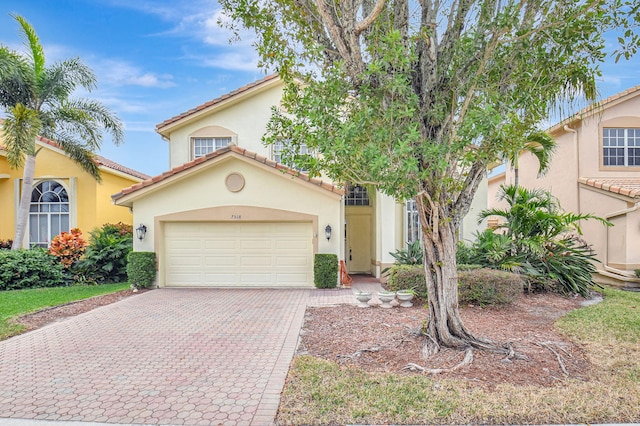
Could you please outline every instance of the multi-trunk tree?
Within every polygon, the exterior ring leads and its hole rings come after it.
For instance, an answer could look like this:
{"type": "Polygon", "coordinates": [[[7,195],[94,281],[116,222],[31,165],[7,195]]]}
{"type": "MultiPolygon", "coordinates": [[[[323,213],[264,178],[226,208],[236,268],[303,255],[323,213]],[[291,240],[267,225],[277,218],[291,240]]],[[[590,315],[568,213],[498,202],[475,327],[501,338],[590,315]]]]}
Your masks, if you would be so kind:
{"type": "Polygon", "coordinates": [[[634,1],[612,0],[305,0],[220,0],[233,28],[245,27],[256,31],[256,47],[265,66],[278,71],[286,83],[282,106],[274,111],[266,141],[289,140],[289,157],[313,173],[325,173],[336,181],[370,184],[399,200],[416,198],[423,237],[424,265],[428,291],[429,318],[423,354],[427,357],[442,346],[467,350],[477,348],[508,353],[507,347],[474,336],[461,321],[458,309],[456,246],[459,226],[485,173],[487,164],[510,153],[556,106],[569,101],[595,99],[599,63],[605,58],[605,30],[620,29],[621,55],[632,55],[637,47],[638,4],[634,1]],[[304,142],[316,156],[299,156],[296,145],[304,142]]]}

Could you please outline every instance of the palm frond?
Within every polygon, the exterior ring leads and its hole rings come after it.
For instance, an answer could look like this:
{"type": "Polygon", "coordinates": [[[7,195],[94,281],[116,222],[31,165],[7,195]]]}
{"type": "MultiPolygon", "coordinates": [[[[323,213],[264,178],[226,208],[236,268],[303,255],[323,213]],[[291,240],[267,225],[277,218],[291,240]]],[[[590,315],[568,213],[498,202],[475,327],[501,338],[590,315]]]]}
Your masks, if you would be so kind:
{"type": "Polygon", "coordinates": [[[14,106],[19,103],[27,106],[31,106],[32,95],[34,91],[35,83],[34,77],[28,62],[22,55],[3,46],[0,46],[0,105],[7,107],[14,106]]]}
{"type": "Polygon", "coordinates": [[[95,154],[84,146],[81,141],[79,141],[73,137],[73,134],[66,134],[60,133],[56,141],[70,158],[86,172],[99,182],[102,180],[100,171],[95,159],[95,154]]]}
{"type": "Polygon", "coordinates": [[[40,130],[40,123],[37,113],[21,104],[19,104],[8,109],[8,114],[4,122],[3,127],[5,138],[4,142],[7,152],[7,160],[11,168],[18,168],[24,165],[26,155],[36,156],[36,150],[35,140],[40,130]]]}
{"type": "Polygon", "coordinates": [[[12,15],[20,25],[22,30],[22,36],[25,42],[26,47],[29,49],[29,54],[32,60],[32,65],[34,74],[36,81],[40,79],[40,77],[45,69],[45,59],[44,50],[34,29],[25,18],[19,15],[12,15]]]}

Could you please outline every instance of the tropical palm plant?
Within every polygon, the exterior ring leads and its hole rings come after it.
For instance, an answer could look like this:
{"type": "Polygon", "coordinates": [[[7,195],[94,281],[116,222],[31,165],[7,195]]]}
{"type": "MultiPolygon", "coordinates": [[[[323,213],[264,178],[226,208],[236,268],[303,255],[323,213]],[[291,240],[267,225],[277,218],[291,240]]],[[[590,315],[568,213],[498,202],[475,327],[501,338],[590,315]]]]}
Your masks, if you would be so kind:
{"type": "Polygon", "coordinates": [[[589,287],[596,285],[591,276],[596,270],[593,264],[596,260],[591,248],[578,237],[582,233],[580,221],[594,219],[608,226],[612,225],[604,219],[591,214],[576,214],[562,210],[557,199],[547,191],[539,189],[530,189],[511,185],[501,187],[500,198],[507,202],[508,207],[504,209],[490,209],[482,211],[479,215],[479,220],[492,216],[501,216],[505,221],[498,227],[498,233],[489,230],[477,235],[477,239],[471,248],[470,262],[497,269],[505,269],[523,273],[536,280],[549,280],[558,283],[566,292],[587,295],[589,287]]]}
{"type": "Polygon", "coordinates": [[[84,170],[100,182],[100,171],[94,159],[94,152],[100,148],[104,131],[109,132],[116,145],[123,140],[123,127],[119,119],[98,101],[70,97],[78,87],[90,91],[96,87],[96,78],[92,70],[77,58],[69,59],[46,68],[44,50],[34,29],[24,18],[18,15],[12,15],[19,24],[28,54],[24,55],[0,45],[0,105],[6,109],[6,117],[3,126],[8,163],[13,168],[24,167],[22,189],[12,249],[20,248],[24,239],[34,178],[36,158],[38,151],[36,141],[38,135],[54,140],[65,153],[84,170]]]}
{"type": "Polygon", "coordinates": [[[551,164],[552,156],[556,149],[557,145],[556,141],[549,135],[545,132],[541,131],[535,131],[526,135],[521,139],[512,140],[508,151],[504,153],[503,158],[512,166],[514,173],[514,186],[519,186],[519,159],[522,152],[528,152],[534,155],[537,159],[539,164],[538,173],[539,177],[545,174],[548,170],[551,164]]]}

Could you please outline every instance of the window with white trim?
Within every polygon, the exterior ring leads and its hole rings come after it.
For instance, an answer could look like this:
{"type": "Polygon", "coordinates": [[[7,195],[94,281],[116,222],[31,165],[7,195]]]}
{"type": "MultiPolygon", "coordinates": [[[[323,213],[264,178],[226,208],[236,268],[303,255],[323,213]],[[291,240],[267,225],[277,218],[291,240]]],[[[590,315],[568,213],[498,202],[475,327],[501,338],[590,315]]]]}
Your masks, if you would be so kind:
{"type": "Polygon", "coordinates": [[[417,206],[415,199],[411,199],[406,202],[405,207],[405,230],[406,240],[408,244],[410,244],[422,238],[422,234],[420,230],[420,223],[417,206]]]}
{"type": "Polygon", "coordinates": [[[350,206],[370,206],[370,201],[367,189],[366,187],[359,185],[349,185],[345,197],[345,205],[350,206]]]}
{"type": "MultiPolygon", "coordinates": [[[[302,168],[296,166],[292,166],[283,161],[283,152],[285,149],[285,141],[280,140],[273,143],[272,148],[272,160],[278,163],[284,164],[297,170],[303,172],[307,171],[302,168]]],[[[312,151],[311,151],[304,142],[299,145],[298,154],[301,155],[312,155],[312,151]]]]}
{"type": "Polygon", "coordinates": [[[232,137],[196,137],[192,138],[193,150],[193,158],[195,159],[204,156],[221,148],[228,146],[232,141],[232,137]]]}
{"type": "Polygon", "coordinates": [[[61,184],[55,181],[44,181],[35,186],[32,192],[29,217],[29,246],[48,247],[53,238],[63,232],[69,232],[70,228],[69,223],[69,198],[66,190],[61,184]]]}
{"type": "Polygon", "coordinates": [[[603,128],[603,166],[640,166],[640,128],[603,128]]]}

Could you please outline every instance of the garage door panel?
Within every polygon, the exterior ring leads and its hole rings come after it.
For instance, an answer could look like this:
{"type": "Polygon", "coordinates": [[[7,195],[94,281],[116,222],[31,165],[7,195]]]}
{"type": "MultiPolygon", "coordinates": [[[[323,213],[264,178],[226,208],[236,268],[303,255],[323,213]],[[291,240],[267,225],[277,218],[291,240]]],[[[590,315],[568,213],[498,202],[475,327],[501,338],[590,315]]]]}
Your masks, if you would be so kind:
{"type": "Polygon", "coordinates": [[[311,223],[284,223],[213,222],[209,223],[165,223],[166,286],[189,286],[230,287],[234,286],[257,287],[282,286],[311,286],[313,282],[313,246],[311,223]]]}
{"type": "Polygon", "coordinates": [[[237,258],[234,256],[230,256],[226,255],[224,256],[208,255],[204,257],[204,268],[219,267],[225,267],[232,268],[236,266],[236,262],[237,258]]]}
{"type": "Polygon", "coordinates": [[[229,238],[224,239],[207,239],[204,241],[203,248],[206,250],[223,250],[234,249],[238,247],[238,243],[235,239],[229,238]]]}

